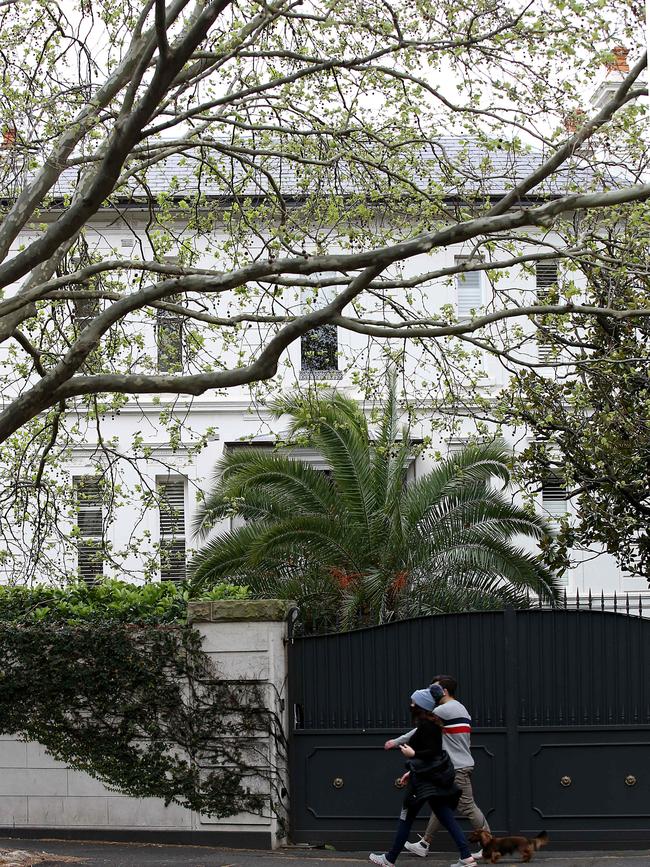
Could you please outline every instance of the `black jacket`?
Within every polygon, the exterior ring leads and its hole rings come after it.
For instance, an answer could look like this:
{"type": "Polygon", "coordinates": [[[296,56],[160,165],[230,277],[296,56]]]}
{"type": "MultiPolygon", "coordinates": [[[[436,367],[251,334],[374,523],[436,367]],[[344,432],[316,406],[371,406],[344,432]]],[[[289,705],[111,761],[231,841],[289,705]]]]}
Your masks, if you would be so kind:
{"type": "Polygon", "coordinates": [[[409,780],[410,788],[406,799],[412,802],[430,801],[434,799],[455,809],[459,800],[461,792],[454,783],[455,771],[450,759],[442,747],[442,734],[440,726],[432,720],[424,717],[418,724],[416,731],[409,743],[416,755],[406,763],[410,774],[409,780]]]}

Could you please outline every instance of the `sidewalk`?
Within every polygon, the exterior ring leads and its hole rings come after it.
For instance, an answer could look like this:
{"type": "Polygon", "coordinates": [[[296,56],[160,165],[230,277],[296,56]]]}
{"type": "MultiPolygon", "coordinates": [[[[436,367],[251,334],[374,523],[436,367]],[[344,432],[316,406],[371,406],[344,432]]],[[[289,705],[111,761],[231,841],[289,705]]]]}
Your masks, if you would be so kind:
{"type": "MultiPolygon", "coordinates": [[[[0,850],[19,850],[35,854],[34,860],[13,862],[20,867],[38,864],[44,867],[74,863],[91,867],[198,867],[298,867],[303,864],[313,867],[342,867],[369,864],[366,853],[347,853],[318,850],[287,849],[274,852],[263,852],[192,846],[177,846],[146,844],[120,844],[79,841],[13,839],[0,839],[0,850]],[[47,860],[43,860],[42,853],[47,853],[47,860]]],[[[563,853],[553,850],[537,853],[532,863],[552,867],[650,867],[650,848],[644,852],[563,853]]],[[[419,864],[435,867],[447,867],[453,858],[437,854],[424,859],[406,856],[400,857],[400,867],[414,867],[419,864]]],[[[521,863],[518,858],[503,858],[498,864],[505,865],[521,863]]]]}

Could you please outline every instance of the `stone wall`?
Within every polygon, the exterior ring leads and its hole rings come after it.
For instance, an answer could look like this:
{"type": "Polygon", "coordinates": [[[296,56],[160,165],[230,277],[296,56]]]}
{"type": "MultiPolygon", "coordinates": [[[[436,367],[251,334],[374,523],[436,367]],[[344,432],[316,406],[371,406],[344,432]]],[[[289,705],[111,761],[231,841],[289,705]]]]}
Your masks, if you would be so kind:
{"type": "MultiPolygon", "coordinates": [[[[277,790],[285,795],[276,806],[277,815],[238,815],[225,820],[207,817],[176,805],[165,806],[162,800],[154,798],[136,799],[112,791],[85,773],[70,769],[50,756],[40,744],[0,736],[0,832],[17,836],[54,835],[109,839],[148,839],[214,843],[273,848],[282,841],[282,813],[287,804],[284,752],[272,738],[261,739],[254,745],[280,773],[277,790]]],[[[189,619],[202,634],[204,650],[209,654],[221,676],[229,680],[253,681],[263,687],[269,707],[276,713],[287,732],[286,705],[287,673],[286,655],[288,603],[272,600],[190,603],[189,619]]]]}

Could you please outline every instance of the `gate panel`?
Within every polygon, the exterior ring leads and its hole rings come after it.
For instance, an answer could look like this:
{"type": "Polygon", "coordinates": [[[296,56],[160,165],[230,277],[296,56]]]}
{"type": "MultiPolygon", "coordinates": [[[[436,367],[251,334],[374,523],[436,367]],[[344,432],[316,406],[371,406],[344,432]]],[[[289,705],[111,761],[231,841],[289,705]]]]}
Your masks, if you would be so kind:
{"type": "MultiPolygon", "coordinates": [[[[387,730],[383,732],[363,733],[297,732],[293,740],[291,761],[293,782],[291,795],[292,839],[296,842],[329,843],[339,848],[357,848],[387,843],[394,832],[404,793],[395,787],[395,781],[404,771],[404,760],[397,751],[385,752],[382,743],[395,732],[387,730]]],[[[473,780],[477,801],[494,827],[505,826],[506,788],[505,784],[506,744],[505,735],[492,732],[478,732],[474,738],[473,751],[477,764],[473,780]]],[[[422,831],[428,819],[428,809],[424,808],[415,828],[422,831]]],[[[439,844],[446,844],[445,835],[440,835],[439,844]]]]}
{"type": "MultiPolygon", "coordinates": [[[[591,610],[534,610],[432,616],[336,635],[296,638],[290,651],[290,696],[295,714],[290,746],[292,836],[295,842],[325,842],[340,847],[380,846],[391,837],[403,794],[393,784],[404,768],[400,753],[383,751],[383,741],[410,728],[408,695],[440,673],[451,673],[460,680],[459,699],[468,705],[473,718],[474,784],[476,799],[496,832],[535,833],[544,829],[562,844],[599,848],[646,844],[650,813],[650,622],[644,618],[591,610]]],[[[447,835],[440,834],[435,846],[449,849],[447,835]]]]}

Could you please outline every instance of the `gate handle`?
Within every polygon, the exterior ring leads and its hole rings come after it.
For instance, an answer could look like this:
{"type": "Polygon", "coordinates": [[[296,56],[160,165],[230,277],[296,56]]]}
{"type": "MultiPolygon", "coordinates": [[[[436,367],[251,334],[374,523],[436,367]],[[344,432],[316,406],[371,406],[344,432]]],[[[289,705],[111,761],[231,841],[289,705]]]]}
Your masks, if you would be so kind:
{"type": "Polygon", "coordinates": [[[629,787],[632,787],[636,785],[637,781],[636,777],[635,776],[630,774],[631,775],[626,776],[625,781],[625,785],[629,787]]]}
{"type": "Polygon", "coordinates": [[[336,777],[332,782],[333,787],[336,789],[340,789],[344,786],[344,782],[343,778],[339,777],[336,777]]]}
{"type": "Polygon", "coordinates": [[[560,783],[563,787],[568,787],[572,785],[572,779],[570,776],[566,775],[561,778],[560,783]]]}

